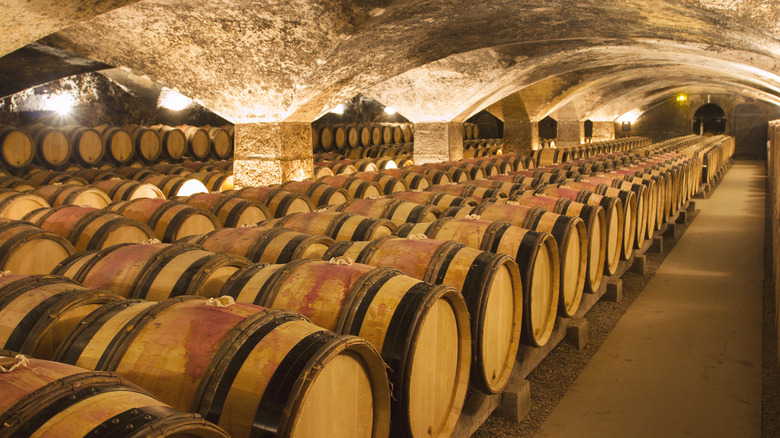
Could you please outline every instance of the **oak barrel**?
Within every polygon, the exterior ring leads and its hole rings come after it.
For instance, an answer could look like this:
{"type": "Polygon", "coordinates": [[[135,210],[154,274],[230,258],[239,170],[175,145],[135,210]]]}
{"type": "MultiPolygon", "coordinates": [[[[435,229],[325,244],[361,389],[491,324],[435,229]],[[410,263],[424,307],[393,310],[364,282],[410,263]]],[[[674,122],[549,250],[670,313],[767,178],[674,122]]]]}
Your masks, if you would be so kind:
{"type": "Polygon", "coordinates": [[[133,180],[127,180],[116,178],[94,182],[91,186],[104,192],[114,201],[130,200],[143,198],[160,199],[165,199],[165,195],[158,187],[154,185],[133,180]]]}
{"type": "Polygon", "coordinates": [[[335,206],[328,208],[332,211],[356,213],[365,216],[383,218],[390,220],[397,225],[400,225],[407,222],[430,222],[437,219],[442,212],[438,207],[431,205],[424,205],[406,201],[401,199],[383,198],[373,198],[371,199],[355,199],[339,206],[335,206]]]}
{"type": "Polygon", "coordinates": [[[303,233],[325,235],[337,241],[354,241],[373,240],[393,234],[396,228],[395,224],[387,219],[369,217],[352,213],[328,211],[321,212],[297,213],[288,215],[283,218],[273,220],[262,223],[261,225],[272,225],[276,227],[283,227],[303,233]]]}
{"type": "Polygon", "coordinates": [[[187,236],[204,234],[221,227],[219,219],[210,212],[176,201],[161,199],[140,198],[131,200],[116,202],[110,205],[109,209],[130,218],[146,224],[152,229],[159,240],[170,243],[187,236]]]}
{"type": "Polygon", "coordinates": [[[14,169],[19,169],[24,168],[31,164],[35,157],[35,150],[32,140],[29,135],[21,130],[8,127],[0,129],[0,159],[5,166],[14,169]]]}
{"type": "Polygon", "coordinates": [[[311,212],[316,208],[311,199],[307,196],[301,194],[288,191],[280,188],[260,187],[250,187],[227,193],[234,193],[243,198],[252,201],[259,202],[267,206],[275,218],[280,218],[292,213],[303,212],[311,212]]]}
{"type": "Polygon", "coordinates": [[[39,187],[31,193],[41,197],[53,207],[65,205],[71,205],[86,206],[98,208],[104,208],[109,205],[112,201],[106,193],[94,187],[85,187],[67,184],[49,185],[39,187]]]}
{"type": "Polygon", "coordinates": [[[0,270],[6,270],[16,274],[47,274],[58,264],[63,260],[76,252],[72,245],[59,235],[44,231],[39,227],[28,222],[5,219],[0,219],[0,270]]]}
{"type": "Polygon", "coordinates": [[[253,224],[272,218],[270,211],[266,206],[260,203],[247,200],[236,195],[220,193],[199,193],[179,200],[189,205],[205,210],[209,211],[217,217],[223,227],[236,227],[253,224]]]}
{"type": "Polygon", "coordinates": [[[20,220],[27,214],[32,211],[37,209],[50,207],[49,205],[42,197],[28,193],[21,193],[15,190],[7,189],[0,189],[0,216],[7,219],[20,220]]]}

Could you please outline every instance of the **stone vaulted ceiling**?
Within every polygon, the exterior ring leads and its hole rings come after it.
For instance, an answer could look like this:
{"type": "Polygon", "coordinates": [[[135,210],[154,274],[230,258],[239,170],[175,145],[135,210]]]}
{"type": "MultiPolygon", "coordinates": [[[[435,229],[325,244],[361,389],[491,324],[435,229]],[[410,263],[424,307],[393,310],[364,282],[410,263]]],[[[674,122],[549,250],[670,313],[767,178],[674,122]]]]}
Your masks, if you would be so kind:
{"type": "Polygon", "coordinates": [[[219,0],[65,1],[7,0],[0,7],[13,22],[3,30],[0,56],[32,43],[85,58],[97,66],[110,65],[169,88],[175,88],[232,122],[296,121],[309,123],[337,104],[361,92],[395,108],[414,122],[460,121],[506,98],[519,99],[520,105],[504,105],[536,122],[548,114],[577,119],[612,120],[630,109],[650,107],[660,99],[691,89],[740,94],[778,105],[780,101],[780,3],[775,0],[602,0],[596,1],[464,0],[391,1],[385,0],[219,0]]]}

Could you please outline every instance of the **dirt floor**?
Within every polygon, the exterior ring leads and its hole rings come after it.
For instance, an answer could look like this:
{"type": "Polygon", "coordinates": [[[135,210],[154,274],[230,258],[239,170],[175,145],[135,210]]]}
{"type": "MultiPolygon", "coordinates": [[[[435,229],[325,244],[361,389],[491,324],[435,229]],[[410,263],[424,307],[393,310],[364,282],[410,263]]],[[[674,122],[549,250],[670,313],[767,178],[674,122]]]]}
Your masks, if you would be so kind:
{"type": "MultiPolygon", "coordinates": [[[[642,291],[652,276],[674,246],[676,241],[673,237],[665,236],[662,253],[651,251],[647,252],[648,275],[644,276],[628,271],[623,277],[623,300],[618,303],[599,301],[587,315],[589,326],[589,342],[583,351],[577,351],[571,343],[563,342],[528,376],[531,387],[531,411],[521,423],[517,424],[497,416],[491,416],[473,436],[477,438],[500,437],[531,437],[553,410],[625,312],[642,291]]],[[[766,245],[765,288],[763,310],[764,315],[763,412],[762,428],[764,437],[780,437],[780,369],[778,365],[777,340],[774,318],[774,292],[772,286],[770,245],[766,245]]],[[[694,220],[698,211],[689,212],[685,229],[694,220]]],[[[771,241],[767,232],[767,240],[771,241]]]]}

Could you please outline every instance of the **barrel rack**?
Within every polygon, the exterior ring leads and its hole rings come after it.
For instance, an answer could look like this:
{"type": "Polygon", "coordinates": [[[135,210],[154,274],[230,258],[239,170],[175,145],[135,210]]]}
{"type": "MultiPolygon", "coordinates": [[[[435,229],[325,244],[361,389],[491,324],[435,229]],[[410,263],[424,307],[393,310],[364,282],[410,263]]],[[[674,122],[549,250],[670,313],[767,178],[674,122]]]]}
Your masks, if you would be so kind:
{"type": "MultiPolygon", "coordinates": [[[[456,438],[466,438],[472,435],[487,419],[492,413],[517,423],[521,422],[531,410],[531,390],[528,376],[562,341],[566,340],[574,345],[578,350],[582,350],[588,342],[588,325],[587,314],[594,305],[602,299],[617,303],[622,300],[622,276],[630,270],[647,276],[647,252],[663,252],[663,240],[665,236],[671,238],[676,242],[682,236],[689,212],[695,211],[695,201],[689,200],[674,216],[670,216],[652,238],[646,240],[641,248],[635,249],[629,259],[621,261],[614,275],[605,275],[600,288],[594,293],[584,293],[581,303],[576,315],[571,318],[557,317],[556,325],[547,344],[542,347],[520,346],[512,374],[504,391],[500,394],[488,395],[474,391],[469,391],[459,419],[452,434],[456,438]]],[[[711,181],[700,185],[695,197],[700,199],[709,197],[733,163],[733,159],[726,162],[711,181]]]]}

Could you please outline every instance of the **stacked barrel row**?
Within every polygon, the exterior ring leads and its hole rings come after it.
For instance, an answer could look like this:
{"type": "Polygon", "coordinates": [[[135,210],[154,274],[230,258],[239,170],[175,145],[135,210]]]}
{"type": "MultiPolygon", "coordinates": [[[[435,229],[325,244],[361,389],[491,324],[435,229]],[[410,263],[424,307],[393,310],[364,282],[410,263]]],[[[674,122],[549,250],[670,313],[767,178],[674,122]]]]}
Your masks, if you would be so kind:
{"type": "Polygon", "coordinates": [[[184,126],[175,127],[162,125],[148,126],[133,125],[122,127],[103,125],[94,127],[76,126],[55,127],[43,125],[0,128],[0,159],[5,167],[12,169],[23,169],[35,163],[51,168],[63,168],[70,164],[97,166],[103,162],[125,165],[137,160],[147,163],[155,163],[161,160],[180,162],[188,159],[203,160],[208,158],[225,159],[231,157],[233,148],[233,127],[207,127],[184,126]]]}
{"type": "Polygon", "coordinates": [[[321,126],[313,126],[314,132],[313,137],[313,151],[336,151],[346,153],[353,149],[360,148],[408,144],[413,142],[414,125],[410,123],[370,123],[366,124],[341,124],[321,126]]]}
{"type": "Polygon", "coordinates": [[[533,151],[531,155],[534,159],[536,166],[542,166],[564,162],[588,157],[596,155],[608,154],[623,151],[630,151],[637,148],[649,145],[650,139],[643,137],[628,137],[579,145],[562,146],[543,148],[533,151]]]}
{"type": "Polygon", "coordinates": [[[470,158],[487,156],[498,155],[503,152],[503,139],[478,139],[474,140],[464,140],[464,158],[470,158]]]}

